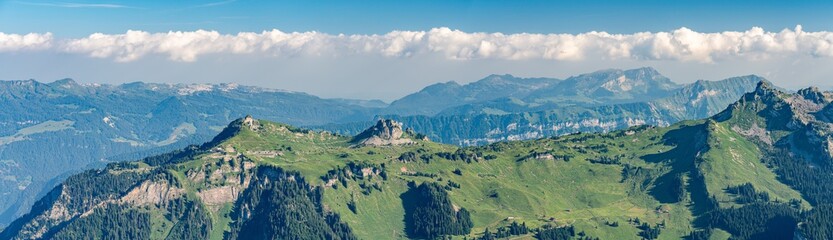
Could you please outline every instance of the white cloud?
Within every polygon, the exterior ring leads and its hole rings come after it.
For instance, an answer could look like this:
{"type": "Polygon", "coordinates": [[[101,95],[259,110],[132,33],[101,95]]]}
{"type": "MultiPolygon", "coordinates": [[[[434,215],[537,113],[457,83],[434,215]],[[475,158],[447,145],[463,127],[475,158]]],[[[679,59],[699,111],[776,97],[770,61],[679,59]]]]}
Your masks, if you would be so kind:
{"type": "Polygon", "coordinates": [[[805,32],[798,26],[794,29],[786,29],[779,32],[768,32],[758,27],[742,32],[731,31],[715,33],[700,33],[687,28],[682,28],[669,32],[642,32],[630,34],[612,34],[604,32],[590,32],[578,34],[535,34],[471,33],[445,28],[435,28],[428,31],[394,31],[381,35],[335,35],[316,32],[296,32],[288,33],[277,30],[265,31],[260,33],[246,32],[235,34],[222,34],[215,31],[202,30],[187,32],[152,33],[132,30],[122,34],[93,34],[85,38],[53,40],[50,34],[7,35],[0,33],[0,51],[12,51],[20,49],[44,49],[50,47],[57,51],[84,54],[98,58],[110,58],[120,62],[132,61],[151,54],[165,55],[174,61],[192,62],[204,55],[217,54],[261,54],[280,57],[309,56],[326,57],[365,54],[404,58],[422,54],[440,54],[448,59],[458,60],[481,59],[577,61],[589,59],[621,59],[687,61],[709,63],[729,59],[757,60],[784,55],[799,55],[817,57],[833,57],[833,32],[805,32]]]}
{"type": "Polygon", "coordinates": [[[35,50],[46,49],[50,47],[53,40],[51,33],[40,34],[36,33],[31,33],[23,35],[15,34],[7,34],[0,32],[0,52],[8,52],[24,50],[35,50]]]}

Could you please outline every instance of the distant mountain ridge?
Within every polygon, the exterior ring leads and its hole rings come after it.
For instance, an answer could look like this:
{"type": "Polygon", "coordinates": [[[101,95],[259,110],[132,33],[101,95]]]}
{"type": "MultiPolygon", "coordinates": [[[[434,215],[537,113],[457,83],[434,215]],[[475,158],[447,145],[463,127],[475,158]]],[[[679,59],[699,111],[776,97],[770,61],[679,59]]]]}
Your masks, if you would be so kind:
{"type": "Polygon", "coordinates": [[[481,80],[463,85],[461,85],[456,82],[437,83],[429,86],[416,93],[411,94],[392,102],[384,112],[387,113],[413,115],[432,115],[446,108],[463,105],[470,103],[476,103],[509,97],[526,95],[536,90],[555,84],[561,80],[549,78],[519,78],[508,74],[504,75],[491,75],[481,80]]]}
{"type": "Polygon", "coordinates": [[[548,78],[518,78],[511,75],[491,75],[478,81],[462,85],[455,82],[441,83],[429,86],[418,92],[404,97],[391,103],[390,107],[383,112],[388,114],[403,115],[455,115],[464,114],[530,112],[568,106],[594,106],[648,101],[669,96],[681,87],[651,67],[627,70],[609,69],[571,77],[563,80],[548,78]]]}
{"type": "Polygon", "coordinates": [[[119,85],[97,84],[80,84],[71,79],[62,79],[48,84],[32,80],[0,81],[0,169],[0,226],[26,211],[37,196],[69,174],[111,162],[162,153],[209,140],[236,116],[253,114],[263,119],[301,126],[323,126],[318,128],[351,135],[359,133],[375,119],[384,116],[403,122],[405,128],[414,128],[434,141],[464,145],[478,145],[498,141],[539,138],[581,131],[609,131],[639,124],[667,125],[680,120],[705,117],[728,105],[734,94],[753,87],[752,79],[709,88],[725,87],[731,90],[714,94],[695,89],[683,94],[684,88],[674,84],[650,67],[631,70],[605,70],[561,80],[549,78],[521,78],[509,75],[491,75],[479,81],[463,85],[452,83],[436,84],[389,104],[374,100],[324,99],[303,93],[234,84],[167,84],[134,82],[119,85]],[[560,96],[559,88],[574,89],[575,94],[560,96]],[[678,107],[692,102],[699,93],[706,93],[691,106],[678,107]],[[643,102],[650,97],[662,97],[643,102]]]}
{"type": "Polygon", "coordinates": [[[632,101],[644,101],[668,96],[671,93],[680,86],[661,74],[653,68],[648,67],[628,70],[611,69],[593,72],[568,78],[555,85],[553,85],[534,91],[524,98],[528,101],[532,102],[539,101],[553,101],[547,98],[560,98],[566,96],[591,98],[593,101],[601,103],[608,103],[613,100],[629,102],[632,101]]]}
{"type": "MultiPolygon", "coordinates": [[[[562,102],[554,104],[529,107],[520,104],[516,101],[503,102],[493,101],[478,105],[472,104],[451,108],[435,116],[413,116],[385,115],[381,118],[390,118],[401,122],[407,127],[426,134],[436,141],[460,145],[480,145],[499,141],[533,139],[548,136],[555,136],[578,132],[606,132],[638,125],[666,126],[684,120],[703,118],[716,114],[746,93],[754,90],[757,83],[766,79],[753,75],[715,81],[697,81],[661,95],[665,97],[643,102],[628,102],[617,104],[618,100],[607,104],[590,103],[562,102]],[[490,109],[485,112],[477,109],[490,109]]],[[[323,125],[317,128],[350,135],[358,133],[368,122],[323,125]]]]}

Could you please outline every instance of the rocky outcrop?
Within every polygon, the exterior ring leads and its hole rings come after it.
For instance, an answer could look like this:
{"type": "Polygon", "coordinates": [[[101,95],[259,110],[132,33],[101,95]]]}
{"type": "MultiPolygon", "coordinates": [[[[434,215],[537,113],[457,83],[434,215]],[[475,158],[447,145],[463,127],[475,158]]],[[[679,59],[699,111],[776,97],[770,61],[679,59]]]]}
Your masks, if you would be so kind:
{"type": "Polygon", "coordinates": [[[720,121],[737,120],[733,122],[732,130],[746,137],[756,139],[770,146],[790,146],[790,152],[802,154],[806,159],[821,162],[833,161],[833,147],[831,147],[833,132],[833,106],[831,102],[833,93],[820,91],[817,87],[804,88],[794,93],[782,92],[767,82],[761,80],[755,91],[747,94],[739,101],[733,104],[725,111],[715,116],[714,119],[720,121]],[[770,134],[777,131],[782,133],[778,135],[770,134]]]}
{"type": "Polygon", "coordinates": [[[226,185],[228,186],[223,186],[204,190],[197,193],[200,199],[207,205],[217,205],[226,203],[230,203],[236,200],[241,190],[236,186],[226,185]]]}
{"type": "Polygon", "coordinates": [[[247,115],[242,121],[242,126],[245,127],[249,128],[250,130],[255,131],[259,129],[261,127],[259,122],[252,117],[251,115],[247,115]]]}
{"type": "Polygon", "coordinates": [[[817,87],[810,87],[808,88],[802,89],[797,92],[797,94],[808,101],[810,101],[817,104],[826,104],[832,101],[831,98],[830,94],[823,92],[817,87]]]}
{"type": "Polygon", "coordinates": [[[732,126],[732,130],[746,137],[755,138],[759,139],[762,142],[768,145],[772,145],[773,143],[772,139],[766,129],[759,127],[757,123],[753,123],[749,129],[742,129],[738,126],[732,126]]]}
{"type": "Polygon", "coordinates": [[[137,205],[158,205],[179,197],[185,193],[184,189],[172,187],[171,185],[166,182],[152,182],[148,181],[133,189],[120,199],[122,202],[137,205]]]}
{"type": "Polygon", "coordinates": [[[351,142],[359,146],[386,146],[410,144],[416,143],[411,139],[404,137],[406,132],[402,129],[402,124],[393,120],[387,119],[381,119],[372,127],[367,129],[353,138],[351,142]]]}

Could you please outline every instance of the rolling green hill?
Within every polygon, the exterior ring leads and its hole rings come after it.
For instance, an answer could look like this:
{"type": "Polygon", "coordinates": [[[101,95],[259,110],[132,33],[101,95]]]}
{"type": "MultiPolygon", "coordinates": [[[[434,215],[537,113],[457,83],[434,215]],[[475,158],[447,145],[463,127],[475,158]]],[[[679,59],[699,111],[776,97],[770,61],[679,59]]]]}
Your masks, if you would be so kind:
{"type": "Polygon", "coordinates": [[[209,143],[133,162],[114,163],[101,170],[92,170],[70,177],[40,200],[30,213],[16,220],[0,234],[0,238],[68,238],[87,236],[126,238],[217,239],[255,238],[288,239],[391,239],[447,236],[488,239],[494,237],[553,239],[582,239],[783,239],[797,236],[812,239],[831,238],[833,176],[823,173],[833,169],[829,115],[831,94],[810,89],[794,94],[782,93],[763,81],[757,88],[713,118],[681,122],[667,127],[639,126],[609,133],[579,134],[533,140],[501,142],[479,147],[460,147],[436,143],[391,121],[383,121],[355,138],[313,131],[248,117],[234,121],[209,143]]]}

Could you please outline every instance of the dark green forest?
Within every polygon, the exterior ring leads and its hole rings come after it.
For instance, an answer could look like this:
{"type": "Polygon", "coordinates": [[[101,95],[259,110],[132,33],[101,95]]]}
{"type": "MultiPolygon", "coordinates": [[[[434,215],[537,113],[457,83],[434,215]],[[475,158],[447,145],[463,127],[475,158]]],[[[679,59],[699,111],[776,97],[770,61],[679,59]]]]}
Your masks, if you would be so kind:
{"type": "Polygon", "coordinates": [[[464,208],[456,210],[452,204],[444,187],[434,182],[428,182],[417,185],[412,182],[408,185],[412,188],[401,196],[405,209],[406,230],[411,238],[426,238],[431,239],[449,235],[463,235],[468,234],[473,226],[471,221],[469,212],[464,208]]]}
{"type": "Polygon", "coordinates": [[[234,210],[231,215],[232,219],[231,230],[226,233],[225,239],[305,239],[350,240],[357,239],[348,225],[340,221],[338,214],[324,211],[321,201],[322,193],[320,188],[310,186],[299,173],[287,172],[279,168],[264,166],[258,168],[251,182],[252,186],[245,190],[236,204],[234,210]]]}

